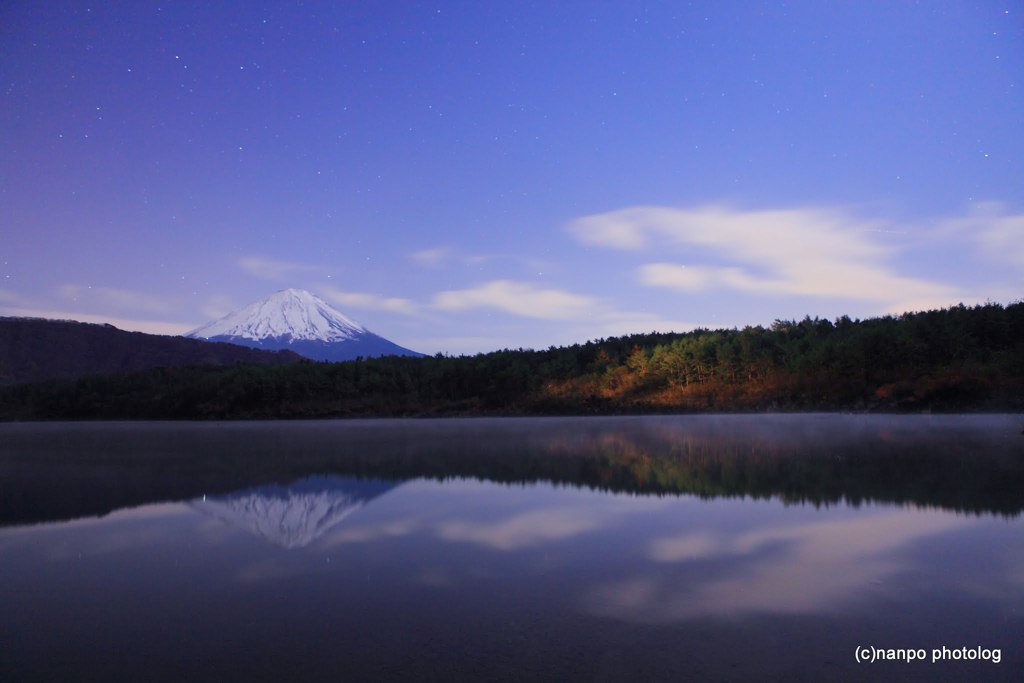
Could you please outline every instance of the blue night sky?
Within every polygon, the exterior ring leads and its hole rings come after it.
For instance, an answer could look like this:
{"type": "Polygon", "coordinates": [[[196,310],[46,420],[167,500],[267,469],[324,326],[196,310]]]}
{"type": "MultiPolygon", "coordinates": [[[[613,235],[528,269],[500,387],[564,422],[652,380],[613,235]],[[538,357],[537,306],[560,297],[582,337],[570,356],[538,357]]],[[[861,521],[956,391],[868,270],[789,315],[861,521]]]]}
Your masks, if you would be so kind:
{"type": "Polygon", "coordinates": [[[309,289],[379,334],[418,351],[462,354],[508,347],[542,348],[624,333],[765,324],[779,318],[867,316],[990,301],[1008,303],[1024,297],[1024,3],[1008,0],[858,1],[554,2],[9,2],[0,11],[0,314],[69,318],[152,332],[181,333],[287,286],[309,289]]]}

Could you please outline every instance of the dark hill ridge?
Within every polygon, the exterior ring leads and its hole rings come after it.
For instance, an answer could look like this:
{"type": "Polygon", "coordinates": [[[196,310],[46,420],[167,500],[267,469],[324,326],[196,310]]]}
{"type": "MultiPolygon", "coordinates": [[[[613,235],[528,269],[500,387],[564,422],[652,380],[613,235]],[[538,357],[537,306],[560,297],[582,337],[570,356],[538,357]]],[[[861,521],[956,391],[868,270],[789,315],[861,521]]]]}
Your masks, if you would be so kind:
{"type": "Polygon", "coordinates": [[[112,325],[29,318],[0,317],[0,386],[53,379],[67,379],[96,374],[120,374],[157,367],[177,367],[195,365],[233,365],[237,363],[275,365],[297,362],[303,359],[293,352],[257,350],[230,344],[120,330],[112,325]]]}

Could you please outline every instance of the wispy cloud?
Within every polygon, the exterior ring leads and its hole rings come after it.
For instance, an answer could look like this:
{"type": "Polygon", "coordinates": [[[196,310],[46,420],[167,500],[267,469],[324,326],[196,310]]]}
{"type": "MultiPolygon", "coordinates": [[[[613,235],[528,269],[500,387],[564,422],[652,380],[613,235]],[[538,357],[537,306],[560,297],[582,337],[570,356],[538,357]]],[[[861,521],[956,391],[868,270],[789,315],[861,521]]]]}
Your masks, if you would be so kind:
{"type": "Polygon", "coordinates": [[[428,350],[432,353],[438,352],[449,355],[471,355],[483,351],[519,347],[523,345],[523,341],[510,338],[485,335],[464,335],[460,336],[442,336],[432,337],[428,336],[408,339],[408,348],[419,350],[428,350]]]}
{"type": "Polygon", "coordinates": [[[216,320],[230,313],[238,308],[237,304],[228,296],[218,294],[210,297],[207,300],[200,308],[200,313],[210,320],[216,320]]]}
{"type": "Polygon", "coordinates": [[[585,510],[567,508],[527,512],[496,522],[487,522],[460,520],[447,521],[438,525],[437,534],[442,540],[480,544],[499,550],[513,550],[564,539],[599,529],[605,521],[585,510]]]}
{"type": "Polygon", "coordinates": [[[878,302],[888,308],[941,306],[956,302],[959,290],[944,283],[899,274],[891,263],[897,250],[873,239],[886,224],[856,219],[839,210],[804,208],[783,210],[741,211],[719,205],[689,209],[652,206],[640,206],[582,218],[570,224],[570,231],[581,242],[636,252],[671,249],[680,255],[678,260],[651,262],[640,267],[636,274],[642,284],[688,292],[712,289],[731,289],[751,293],[845,298],[878,302]]]}
{"type": "Polygon", "coordinates": [[[131,331],[137,331],[152,334],[175,335],[183,334],[194,328],[193,324],[171,322],[167,321],[117,317],[107,315],[76,312],[43,308],[0,306],[0,315],[40,318],[55,320],[70,320],[89,323],[110,324],[120,329],[131,331]]]}
{"type": "Polygon", "coordinates": [[[348,543],[376,542],[382,539],[406,536],[419,532],[423,525],[422,519],[397,519],[392,521],[359,525],[347,526],[327,538],[329,539],[321,543],[321,547],[328,548],[339,546],[348,543]]]}
{"type": "Polygon", "coordinates": [[[175,308],[174,302],[167,298],[143,292],[100,286],[95,287],[77,284],[66,284],[58,287],[58,294],[66,300],[122,310],[135,311],[141,311],[151,313],[167,313],[175,308]]]}
{"type": "Polygon", "coordinates": [[[187,333],[194,325],[150,317],[151,314],[166,314],[174,310],[174,302],[170,299],[133,291],[106,287],[91,287],[72,284],[66,284],[56,288],[57,297],[67,300],[69,308],[55,308],[52,297],[43,300],[26,297],[8,291],[0,290],[0,315],[74,321],[111,325],[124,330],[167,335],[175,335],[187,333]],[[86,312],[80,309],[95,311],[113,310],[120,312],[113,315],[106,313],[86,312]]]}
{"type": "Polygon", "coordinates": [[[1010,263],[1024,269],[1024,215],[1019,215],[999,219],[990,224],[981,237],[982,244],[993,257],[1010,263]]]}
{"type": "Polygon", "coordinates": [[[377,311],[384,311],[406,315],[416,315],[418,311],[416,304],[410,299],[394,297],[386,297],[378,294],[354,292],[346,292],[333,288],[325,287],[320,289],[322,296],[330,301],[346,308],[353,308],[377,311]]]}
{"type": "Polygon", "coordinates": [[[1024,269],[1024,214],[1008,213],[1005,205],[998,202],[984,202],[976,205],[969,216],[950,221],[946,224],[957,234],[975,240],[988,258],[1024,269]]]}
{"type": "Polygon", "coordinates": [[[414,252],[408,256],[416,264],[425,268],[436,269],[458,267],[479,271],[488,267],[500,268],[510,267],[533,273],[551,271],[558,265],[553,260],[538,258],[534,253],[528,256],[512,253],[468,253],[453,247],[443,246],[414,252]]]}
{"type": "Polygon", "coordinates": [[[660,332],[686,332],[701,326],[700,324],[688,321],[663,317],[652,313],[609,310],[596,315],[587,324],[578,326],[572,331],[573,337],[566,343],[574,343],[584,340],[639,333],[660,332]]]}
{"type": "MultiPolygon", "coordinates": [[[[555,337],[533,339],[529,342],[541,346],[636,333],[682,331],[694,329],[697,325],[686,321],[670,319],[651,312],[621,310],[606,300],[558,288],[542,287],[533,283],[509,280],[494,280],[468,289],[440,292],[433,297],[432,308],[444,312],[456,312],[476,310],[490,310],[525,318],[563,323],[562,332],[555,337]]],[[[470,339],[471,344],[484,344],[491,349],[501,346],[521,346],[523,342],[506,341],[497,346],[489,338],[470,339]]]]}
{"type": "Polygon", "coordinates": [[[434,268],[439,267],[454,255],[454,251],[448,247],[439,247],[437,248],[425,249],[413,253],[409,256],[415,263],[421,266],[434,268]]]}
{"type": "Polygon", "coordinates": [[[323,266],[265,258],[259,256],[251,255],[242,257],[238,261],[238,265],[247,273],[261,279],[277,282],[284,282],[297,275],[326,272],[327,268],[323,266]]]}
{"type": "Polygon", "coordinates": [[[657,623],[674,622],[712,614],[772,613],[781,614],[818,613],[856,598],[857,590],[908,569],[901,551],[919,540],[961,530],[967,522],[954,516],[920,516],[908,522],[907,515],[884,512],[847,519],[836,519],[768,528],[756,528],[729,535],[708,531],[658,539],[651,544],[651,560],[661,563],[712,563],[723,568],[721,573],[688,583],[684,588],[655,572],[599,586],[588,594],[584,601],[592,612],[633,622],[657,623]]]}
{"type": "Polygon", "coordinates": [[[468,289],[444,291],[434,295],[433,306],[437,309],[447,311],[462,311],[476,309],[492,309],[525,317],[552,320],[577,320],[586,318],[602,308],[600,300],[593,297],[573,293],[562,289],[542,288],[531,283],[508,280],[494,280],[468,289]]]}
{"type": "Polygon", "coordinates": [[[5,304],[13,306],[30,306],[29,300],[13,291],[0,289],[0,304],[5,304]]]}

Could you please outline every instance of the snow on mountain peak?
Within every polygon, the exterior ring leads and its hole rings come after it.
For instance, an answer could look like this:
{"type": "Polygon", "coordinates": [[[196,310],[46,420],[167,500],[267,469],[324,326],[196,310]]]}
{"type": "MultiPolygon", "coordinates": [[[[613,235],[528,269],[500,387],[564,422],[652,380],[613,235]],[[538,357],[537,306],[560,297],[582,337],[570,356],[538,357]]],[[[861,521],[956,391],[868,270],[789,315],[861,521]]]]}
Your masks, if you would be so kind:
{"type": "Polygon", "coordinates": [[[349,318],[317,296],[307,291],[298,289],[285,289],[187,333],[188,337],[208,338],[215,337],[237,337],[259,341],[267,339],[306,340],[333,342],[355,339],[369,331],[360,324],[349,318]]]}

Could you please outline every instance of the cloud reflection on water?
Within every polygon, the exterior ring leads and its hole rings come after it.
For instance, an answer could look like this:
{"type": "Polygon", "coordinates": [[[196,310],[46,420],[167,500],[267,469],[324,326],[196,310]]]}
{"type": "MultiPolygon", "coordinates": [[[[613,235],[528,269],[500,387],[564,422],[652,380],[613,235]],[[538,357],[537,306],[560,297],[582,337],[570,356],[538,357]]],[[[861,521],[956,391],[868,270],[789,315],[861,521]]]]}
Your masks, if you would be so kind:
{"type": "Polygon", "coordinates": [[[586,514],[586,511],[570,508],[555,509],[526,512],[498,522],[490,523],[473,522],[468,520],[454,520],[442,522],[436,527],[437,538],[448,541],[477,543],[499,550],[514,550],[547,542],[553,542],[600,529],[605,521],[586,514]]]}
{"type": "Polygon", "coordinates": [[[416,534],[421,534],[436,540],[478,546],[493,550],[508,552],[553,545],[587,534],[596,534],[622,524],[626,518],[696,500],[685,498],[669,499],[602,494],[587,490],[570,489],[546,485],[512,486],[465,479],[456,481],[438,482],[423,480],[407,484],[388,497],[390,519],[352,518],[321,541],[319,546],[328,548],[350,543],[366,543],[416,534]]]}
{"type": "Polygon", "coordinates": [[[62,522],[3,528],[0,534],[0,552],[23,545],[29,539],[38,540],[47,537],[53,538],[53,542],[42,544],[46,551],[46,559],[56,562],[63,562],[70,558],[93,557],[121,553],[148,547],[157,547],[166,540],[168,525],[186,522],[191,516],[191,512],[186,506],[176,503],[161,503],[120,510],[103,516],[83,518],[62,522]]]}
{"type": "Polygon", "coordinates": [[[968,528],[975,521],[950,514],[887,508],[878,510],[832,511],[832,520],[778,524],[778,520],[738,532],[713,529],[713,519],[696,531],[653,539],[648,546],[649,559],[656,564],[640,575],[601,583],[592,589],[583,600],[588,612],[633,621],[660,623],[710,615],[725,616],[751,612],[802,614],[838,610],[862,596],[884,590],[885,582],[896,579],[904,572],[914,572],[917,561],[910,555],[915,542],[968,528]]]}
{"type": "MultiPolygon", "coordinates": [[[[105,518],[8,530],[0,535],[0,548],[17,546],[16,538],[38,533],[54,535],[44,546],[52,562],[120,554],[125,558],[165,546],[169,562],[218,563],[239,587],[312,585],[377,576],[388,585],[461,592],[488,586],[562,585],[561,595],[584,614],[634,623],[669,624],[702,617],[729,618],[755,614],[800,615],[850,612],[862,601],[889,599],[915,586],[928,561],[917,549],[923,546],[960,548],[964,538],[981,538],[986,547],[1013,531],[1005,522],[939,511],[886,505],[820,509],[771,501],[613,495],[548,485],[514,486],[467,480],[457,482],[413,481],[372,500],[303,547],[287,549],[256,542],[248,530],[208,517],[191,505],[159,505],[120,512],[105,518]],[[186,559],[184,552],[208,555],[208,559],[186,559]]],[[[990,569],[965,568],[959,575],[935,579],[981,600],[1024,590],[1019,547],[1010,543],[990,558],[990,569]]]]}

